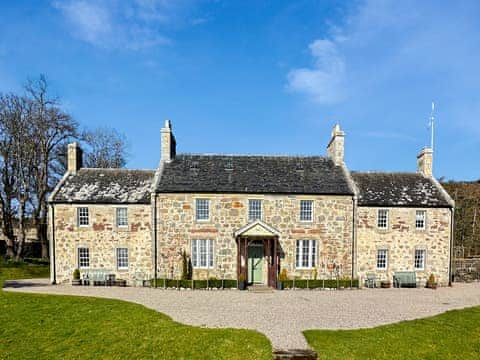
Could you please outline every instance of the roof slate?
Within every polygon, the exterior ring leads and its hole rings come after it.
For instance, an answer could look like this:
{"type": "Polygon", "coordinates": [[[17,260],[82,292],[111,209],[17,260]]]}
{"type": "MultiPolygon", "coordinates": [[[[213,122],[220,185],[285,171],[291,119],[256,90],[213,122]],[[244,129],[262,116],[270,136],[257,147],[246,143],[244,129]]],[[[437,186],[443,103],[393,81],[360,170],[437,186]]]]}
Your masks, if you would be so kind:
{"type": "Polygon", "coordinates": [[[153,179],[155,171],[151,170],[106,169],[81,168],[75,175],[69,174],[51,200],[51,202],[102,203],[135,203],[146,204],[150,203],[150,196],[153,179]]]}
{"type": "Polygon", "coordinates": [[[349,195],[353,194],[353,190],[349,187],[346,176],[342,168],[336,165],[328,158],[315,156],[308,157],[284,156],[232,155],[193,155],[179,154],[172,161],[164,164],[159,182],[156,187],[156,192],[229,193],[272,193],[295,194],[326,194],[349,195]]]}
{"type": "Polygon", "coordinates": [[[417,173],[391,173],[369,172],[352,172],[352,177],[359,191],[359,195],[358,202],[360,206],[401,206],[424,207],[451,207],[447,199],[439,187],[433,180],[417,173]]]}

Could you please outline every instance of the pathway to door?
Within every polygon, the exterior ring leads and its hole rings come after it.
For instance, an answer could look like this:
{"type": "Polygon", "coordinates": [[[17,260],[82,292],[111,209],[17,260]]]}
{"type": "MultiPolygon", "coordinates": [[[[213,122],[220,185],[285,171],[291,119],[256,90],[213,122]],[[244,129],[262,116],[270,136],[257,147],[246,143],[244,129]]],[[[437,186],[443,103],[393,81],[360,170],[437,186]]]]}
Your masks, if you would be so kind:
{"type": "Polygon", "coordinates": [[[74,287],[70,285],[50,286],[45,278],[41,280],[19,280],[6,283],[6,291],[14,291],[102,297],[119,299],[141,304],[170,316],[176,321],[197,326],[242,328],[253,329],[265,334],[272,342],[273,347],[287,349],[308,347],[301,331],[309,329],[350,329],[370,327],[439,314],[448,310],[480,305],[480,283],[464,284],[455,284],[453,288],[441,288],[435,291],[423,288],[415,289],[375,289],[332,291],[310,291],[306,290],[286,291],[277,291],[270,293],[256,293],[235,290],[213,291],[175,291],[145,288],[93,287],[74,287]]]}

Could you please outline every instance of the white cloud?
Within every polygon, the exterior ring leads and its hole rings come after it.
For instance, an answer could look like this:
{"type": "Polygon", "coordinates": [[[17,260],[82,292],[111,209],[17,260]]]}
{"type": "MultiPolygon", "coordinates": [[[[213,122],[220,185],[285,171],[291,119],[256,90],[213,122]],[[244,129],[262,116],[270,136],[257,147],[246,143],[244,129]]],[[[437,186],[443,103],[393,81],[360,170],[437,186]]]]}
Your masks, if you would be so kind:
{"type": "Polygon", "coordinates": [[[290,71],[287,77],[288,85],[288,89],[292,91],[306,94],[312,101],[322,104],[332,104],[342,101],[344,97],[344,85],[346,73],[345,67],[345,60],[338,50],[338,42],[343,41],[343,37],[338,40],[318,39],[311,43],[309,47],[311,54],[314,59],[314,65],[310,68],[304,68],[294,69],[290,71]]]}
{"type": "Polygon", "coordinates": [[[68,0],[52,2],[53,6],[61,12],[73,36],[94,46],[111,49],[119,49],[140,50],[170,43],[171,41],[166,34],[172,27],[180,26],[183,22],[183,18],[187,16],[190,3],[162,0],[136,0],[132,2],[109,0],[68,0]]]}

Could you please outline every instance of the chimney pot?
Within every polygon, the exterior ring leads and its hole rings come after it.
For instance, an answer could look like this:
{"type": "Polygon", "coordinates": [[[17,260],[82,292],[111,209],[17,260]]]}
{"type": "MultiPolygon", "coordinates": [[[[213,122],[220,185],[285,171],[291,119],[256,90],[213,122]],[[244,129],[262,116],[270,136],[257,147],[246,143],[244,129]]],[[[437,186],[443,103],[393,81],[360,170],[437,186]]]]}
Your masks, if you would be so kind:
{"type": "Polygon", "coordinates": [[[167,119],[165,122],[165,126],[161,130],[161,161],[165,161],[168,162],[172,161],[175,157],[176,153],[176,141],[174,136],[172,132],[172,128],[171,121],[167,119]]]}

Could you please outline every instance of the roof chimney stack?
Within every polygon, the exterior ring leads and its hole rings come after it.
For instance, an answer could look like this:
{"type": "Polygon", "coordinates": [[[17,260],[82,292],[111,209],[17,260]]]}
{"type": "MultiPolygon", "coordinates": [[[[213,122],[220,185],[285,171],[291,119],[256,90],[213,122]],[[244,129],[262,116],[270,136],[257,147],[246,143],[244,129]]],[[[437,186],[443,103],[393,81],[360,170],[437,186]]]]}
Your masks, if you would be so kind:
{"type": "Polygon", "coordinates": [[[338,166],[344,164],[344,140],[345,134],[340,128],[339,124],[336,124],[332,130],[332,136],[327,148],[328,157],[338,166]]]}
{"type": "Polygon", "coordinates": [[[176,152],[176,143],[175,138],[172,132],[172,128],[170,120],[166,120],[164,128],[161,129],[161,161],[170,162],[175,158],[176,152]]]}
{"type": "Polygon", "coordinates": [[[78,170],[82,167],[83,159],[82,160],[83,155],[83,151],[82,150],[77,142],[73,142],[73,143],[68,144],[68,149],[67,160],[68,164],[67,169],[70,173],[75,174],[76,174],[78,170]]]}
{"type": "Polygon", "coordinates": [[[417,171],[424,176],[428,177],[432,177],[433,175],[433,151],[432,149],[427,147],[427,148],[422,149],[418,155],[417,156],[417,171]]]}

